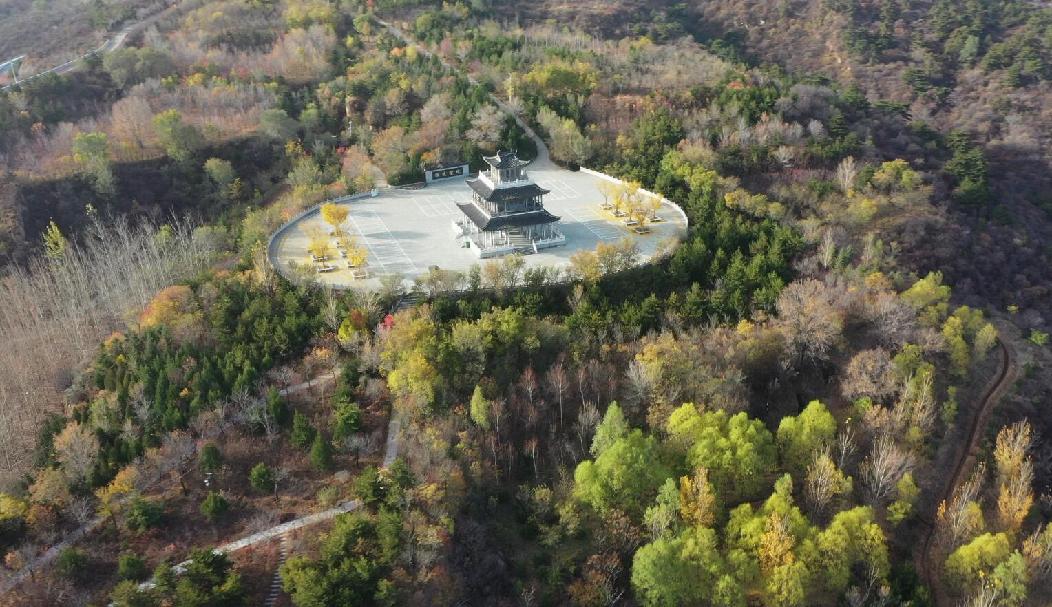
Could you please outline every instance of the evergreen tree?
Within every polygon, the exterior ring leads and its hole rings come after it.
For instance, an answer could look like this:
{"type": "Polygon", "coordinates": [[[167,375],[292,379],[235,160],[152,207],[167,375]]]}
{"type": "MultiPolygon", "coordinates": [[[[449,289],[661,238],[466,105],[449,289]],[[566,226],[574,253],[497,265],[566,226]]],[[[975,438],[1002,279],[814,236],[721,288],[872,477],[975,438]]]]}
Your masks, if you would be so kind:
{"type": "Polygon", "coordinates": [[[202,513],[210,522],[214,522],[220,517],[228,511],[230,506],[228,501],[220,494],[214,491],[210,491],[206,497],[202,502],[200,509],[202,513]]]}
{"type": "Polygon", "coordinates": [[[310,460],[312,465],[317,469],[321,471],[330,471],[333,465],[332,454],[332,448],[330,443],[320,431],[316,434],[310,450],[310,460]]]}
{"type": "Polygon", "coordinates": [[[316,432],[307,417],[298,411],[295,411],[293,418],[293,424],[290,439],[293,445],[301,449],[306,449],[310,447],[314,441],[316,432]]]}
{"type": "Polygon", "coordinates": [[[221,452],[215,443],[209,442],[203,447],[199,456],[198,464],[200,469],[205,472],[216,472],[221,467],[223,459],[221,452]]]}
{"type": "Polygon", "coordinates": [[[274,490],[274,473],[272,469],[264,463],[260,462],[253,467],[250,472],[249,478],[251,487],[259,492],[264,493],[274,490]]]}

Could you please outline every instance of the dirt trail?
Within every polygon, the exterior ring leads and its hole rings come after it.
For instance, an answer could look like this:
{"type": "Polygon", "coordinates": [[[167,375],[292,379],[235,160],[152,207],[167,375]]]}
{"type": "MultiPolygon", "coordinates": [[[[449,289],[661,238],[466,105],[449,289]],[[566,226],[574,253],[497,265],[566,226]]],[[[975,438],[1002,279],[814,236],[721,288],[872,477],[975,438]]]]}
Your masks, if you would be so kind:
{"type": "MultiPolygon", "coordinates": [[[[973,416],[967,431],[966,438],[955,456],[956,461],[951,475],[934,502],[935,508],[941,503],[949,500],[966,475],[973,467],[992,410],[1015,381],[1017,373],[1014,350],[1001,339],[997,341],[998,347],[1001,354],[1001,363],[998,373],[988,385],[980,400],[978,409],[973,416]]],[[[948,604],[941,583],[937,576],[938,565],[931,562],[935,544],[935,513],[932,511],[930,524],[918,551],[915,555],[915,563],[919,572],[932,594],[933,604],[937,607],[948,604]]]]}

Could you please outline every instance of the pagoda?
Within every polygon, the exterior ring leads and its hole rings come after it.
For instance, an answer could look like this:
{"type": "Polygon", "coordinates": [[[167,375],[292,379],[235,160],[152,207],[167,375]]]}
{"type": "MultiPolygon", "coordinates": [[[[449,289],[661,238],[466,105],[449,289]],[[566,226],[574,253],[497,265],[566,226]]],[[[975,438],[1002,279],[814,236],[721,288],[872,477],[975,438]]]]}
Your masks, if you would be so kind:
{"type": "Polygon", "coordinates": [[[495,156],[483,158],[490,168],[467,182],[472,191],[472,201],[456,204],[466,218],[455,222],[458,234],[465,246],[472,248],[480,257],[492,257],[516,252],[530,254],[542,249],[565,244],[565,237],[556,226],[560,219],[544,209],[543,196],[550,193],[529,179],[525,171],[528,161],[520,160],[514,152],[500,151],[495,156]]]}

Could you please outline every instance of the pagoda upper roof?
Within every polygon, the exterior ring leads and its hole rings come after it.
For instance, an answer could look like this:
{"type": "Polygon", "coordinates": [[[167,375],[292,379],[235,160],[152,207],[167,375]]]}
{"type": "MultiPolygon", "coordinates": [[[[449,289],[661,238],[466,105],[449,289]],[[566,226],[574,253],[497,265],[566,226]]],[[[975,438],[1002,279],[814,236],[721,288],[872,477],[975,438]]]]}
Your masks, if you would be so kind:
{"type": "Polygon", "coordinates": [[[521,167],[528,165],[529,161],[522,160],[518,158],[516,153],[511,151],[500,151],[494,156],[483,156],[483,159],[492,167],[498,170],[521,167]]]}
{"type": "Polygon", "coordinates": [[[544,209],[535,211],[490,217],[473,202],[467,203],[457,203],[458,208],[482,231],[494,231],[512,227],[545,224],[557,222],[561,219],[544,209]]]}
{"type": "Polygon", "coordinates": [[[519,186],[494,187],[485,180],[476,178],[467,180],[469,187],[483,199],[489,202],[505,202],[546,195],[549,191],[532,182],[525,183],[519,186]]]}

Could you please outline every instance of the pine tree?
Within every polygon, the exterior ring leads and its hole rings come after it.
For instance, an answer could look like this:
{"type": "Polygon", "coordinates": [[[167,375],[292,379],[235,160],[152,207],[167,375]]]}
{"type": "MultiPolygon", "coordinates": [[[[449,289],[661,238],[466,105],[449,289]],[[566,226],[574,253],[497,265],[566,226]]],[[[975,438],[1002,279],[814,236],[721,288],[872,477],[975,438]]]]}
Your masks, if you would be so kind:
{"type": "Polygon", "coordinates": [[[229,502],[219,492],[211,491],[202,502],[200,509],[203,515],[211,522],[213,522],[229,510],[229,502]]]}
{"type": "Polygon", "coordinates": [[[331,469],[333,465],[332,456],[332,448],[328,440],[324,437],[322,433],[318,432],[315,436],[310,453],[310,460],[312,465],[317,469],[321,471],[327,471],[331,469]]]}
{"type": "Polygon", "coordinates": [[[223,457],[219,449],[215,443],[209,442],[202,449],[199,458],[199,466],[203,472],[214,472],[218,470],[222,464],[223,457]]]}
{"type": "Polygon", "coordinates": [[[293,419],[293,425],[290,438],[293,445],[301,449],[306,449],[310,447],[315,437],[316,431],[310,423],[307,417],[298,411],[295,411],[293,419]]]}
{"type": "Polygon", "coordinates": [[[249,477],[250,485],[257,491],[263,493],[274,490],[274,471],[264,463],[260,462],[251,469],[249,477]]]}

